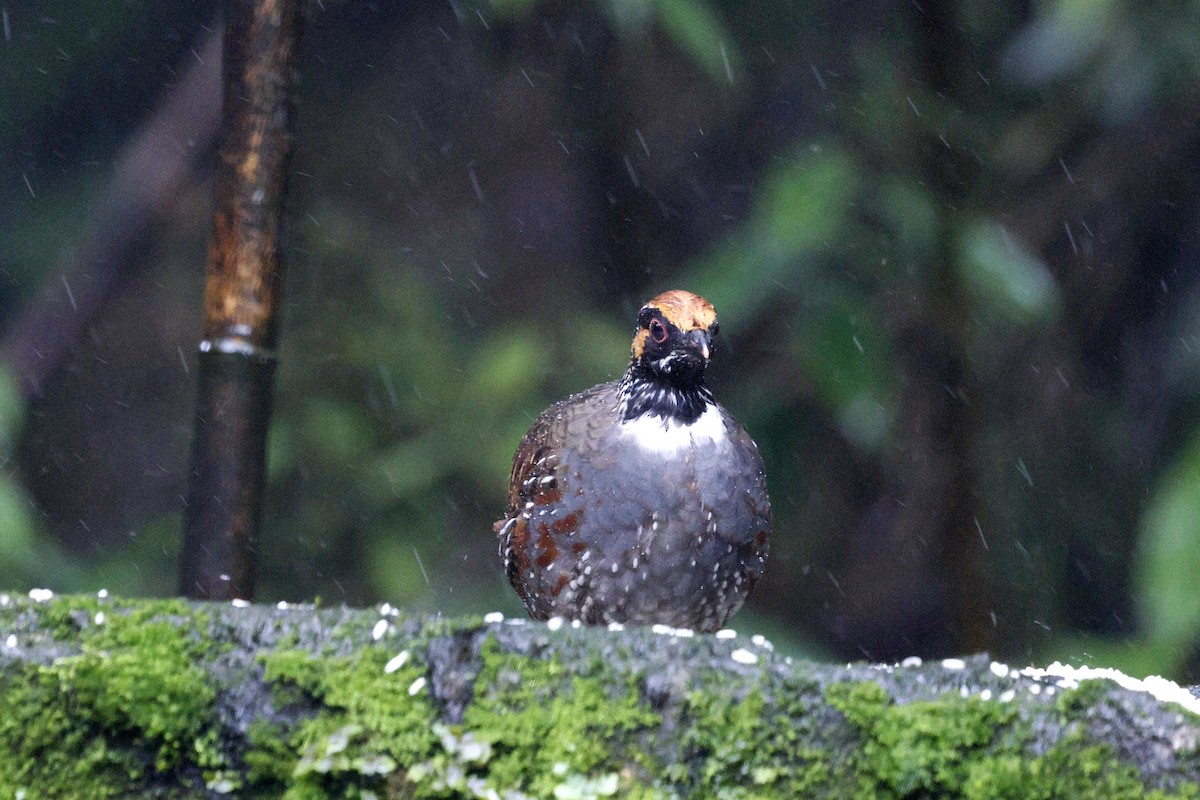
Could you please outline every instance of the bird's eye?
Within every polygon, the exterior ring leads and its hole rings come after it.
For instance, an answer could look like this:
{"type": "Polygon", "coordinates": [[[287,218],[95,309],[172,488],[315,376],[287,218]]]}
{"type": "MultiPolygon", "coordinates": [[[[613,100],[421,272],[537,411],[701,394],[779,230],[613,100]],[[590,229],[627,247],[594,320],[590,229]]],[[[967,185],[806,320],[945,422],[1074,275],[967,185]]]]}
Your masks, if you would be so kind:
{"type": "Polygon", "coordinates": [[[657,319],[652,319],[648,328],[650,336],[656,344],[662,344],[668,339],[668,331],[661,321],[657,319]]]}

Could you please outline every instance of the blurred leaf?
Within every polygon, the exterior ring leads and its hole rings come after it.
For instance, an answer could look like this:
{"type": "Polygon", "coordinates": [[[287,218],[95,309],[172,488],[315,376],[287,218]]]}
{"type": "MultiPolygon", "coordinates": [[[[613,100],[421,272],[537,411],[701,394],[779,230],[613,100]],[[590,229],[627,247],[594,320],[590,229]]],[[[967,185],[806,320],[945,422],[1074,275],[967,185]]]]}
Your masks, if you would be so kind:
{"type": "Polygon", "coordinates": [[[524,396],[538,383],[539,361],[543,351],[534,333],[529,331],[511,329],[501,331],[487,338],[472,355],[469,370],[471,388],[466,391],[473,397],[486,398],[489,405],[506,404],[517,398],[524,396]]]}
{"type": "MultiPolygon", "coordinates": [[[[365,560],[373,590],[380,596],[400,605],[412,605],[414,601],[429,591],[427,580],[428,570],[437,565],[432,561],[433,555],[427,545],[423,556],[414,543],[422,539],[407,536],[386,535],[370,537],[365,544],[369,551],[365,560]]],[[[424,518],[418,513],[405,513],[404,517],[395,519],[383,529],[394,532],[431,531],[445,530],[441,524],[424,518]]]]}
{"type": "Polygon", "coordinates": [[[1103,115],[1109,124],[1122,124],[1130,122],[1147,109],[1153,100],[1159,88],[1156,60],[1162,57],[1158,52],[1157,42],[1140,50],[1131,31],[1121,30],[1115,41],[1106,42],[1104,62],[1092,74],[1095,88],[1102,102],[1103,115]]]}
{"type": "Polygon", "coordinates": [[[22,431],[25,414],[24,402],[16,379],[7,367],[0,365],[0,452],[6,458],[10,456],[16,439],[22,431]]]}
{"type": "Polygon", "coordinates": [[[929,189],[913,179],[885,176],[878,186],[875,201],[875,211],[889,230],[900,251],[907,259],[926,260],[932,258],[938,230],[938,215],[929,189]]]}
{"type": "Polygon", "coordinates": [[[571,325],[571,333],[565,340],[566,352],[562,355],[563,363],[571,365],[570,384],[561,387],[568,392],[578,392],[598,383],[615,379],[623,372],[630,358],[630,344],[633,332],[632,322],[627,326],[616,324],[611,318],[585,314],[571,325]]]}
{"type": "MultiPolygon", "coordinates": [[[[28,501],[12,472],[0,473],[0,568],[26,570],[35,564],[33,533],[33,519],[28,501]]],[[[24,402],[16,381],[10,370],[0,366],[0,466],[7,464],[14,458],[15,441],[22,431],[25,413],[24,402]]]]}
{"type": "Polygon", "coordinates": [[[358,408],[329,397],[309,398],[297,423],[304,436],[310,456],[326,461],[353,464],[358,463],[366,456],[375,439],[367,421],[358,408]]]}
{"type": "Polygon", "coordinates": [[[376,502],[394,501],[398,499],[410,500],[423,496],[443,473],[445,460],[449,456],[431,434],[395,444],[371,460],[366,469],[361,488],[376,502]]]}
{"type": "Polygon", "coordinates": [[[1136,571],[1136,591],[1145,620],[1148,637],[1153,645],[1166,648],[1179,659],[1185,658],[1196,643],[1200,629],[1200,594],[1196,584],[1200,576],[1200,430],[1196,430],[1188,446],[1162,477],[1142,518],[1139,558],[1136,571]]]}
{"type": "Polygon", "coordinates": [[[740,70],[740,58],[733,39],[709,3],[699,0],[656,0],[653,4],[663,28],[679,47],[707,72],[712,80],[719,84],[732,84],[740,70]]]}
{"type": "Polygon", "coordinates": [[[1022,32],[1016,36],[1005,58],[1005,64],[1009,72],[1019,80],[1034,85],[1040,85],[1078,69],[1101,47],[1110,41],[1112,32],[1118,21],[1118,0],[1058,0],[1048,5],[1022,32]]]}
{"type": "Polygon", "coordinates": [[[127,531],[123,544],[109,548],[98,558],[93,556],[84,566],[79,579],[83,587],[93,590],[103,588],[115,594],[134,596],[150,596],[167,597],[176,593],[180,543],[178,515],[170,514],[151,520],[135,531],[127,531]]]}
{"type": "Polygon", "coordinates": [[[643,36],[653,20],[655,10],[653,3],[642,0],[602,0],[596,5],[604,13],[618,33],[629,36],[643,36]]]}
{"type": "MultiPolygon", "coordinates": [[[[596,5],[619,35],[629,38],[645,38],[655,20],[680,50],[705,71],[714,82],[723,85],[732,84],[741,67],[741,59],[735,40],[710,3],[705,0],[600,0],[596,5]]],[[[490,0],[491,9],[496,16],[506,19],[515,19],[532,13],[539,0],[490,0]]]]}
{"type": "Polygon", "coordinates": [[[894,395],[891,380],[893,374],[889,343],[885,333],[877,323],[879,314],[860,299],[843,295],[826,305],[822,313],[808,316],[806,322],[793,339],[797,359],[817,386],[818,395],[838,421],[843,433],[863,447],[870,449],[879,445],[891,424],[890,398],[894,395]]]}
{"type": "Polygon", "coordinates": [[[793,163],[785,164],[767,175],[752,217],[756,243],[768,251],[774,251],[785,258],[794,257],[816,249],[828,241],[847,216],[851,199],[857,188],[858,171],[853,159],[838,149],[815,147],[793,163]]]}
{"type": "Polygon", "coordinates": [[[273,483],[281,476],[295,468],[300,451],[296,443],[298,432],[294,426],[280,414],[276,413],[268,434],[266,453],[266,465],[268,484],[273,483]]]}
{"type": "Polygon", "coordinates": [[[10,475],[0,476],[0,565],[10,568],[27,569],[33,564],[34,560],[32,520],[27,502],[10,475]]]}
{"type": "Polygon", "coordinates": [[[1014,241],[999,224],[981,222],[967,227],[960,243],[961,256],[958,261],[964,282],[978,304],[1002,317],[1018,323],[1046,320],[1057,312],[1059,300],[1058,287],[1044,264],[1014,241]]]}
{"type": "Polygon", "coordinates": [[[817,279],[818,253],[838,247],[852,209],[852,200],[858,190],[860,174],[852,158],[838,149],[814,146],[796,161],[781,164],[764,178],[764,186],[755,202],[749,220],[741,230],[690,267],[679,284],[691,287],[714,303],[724,324],[737,325],[777,292],[797,294],[812,289],[812,282],[817,279]]]}

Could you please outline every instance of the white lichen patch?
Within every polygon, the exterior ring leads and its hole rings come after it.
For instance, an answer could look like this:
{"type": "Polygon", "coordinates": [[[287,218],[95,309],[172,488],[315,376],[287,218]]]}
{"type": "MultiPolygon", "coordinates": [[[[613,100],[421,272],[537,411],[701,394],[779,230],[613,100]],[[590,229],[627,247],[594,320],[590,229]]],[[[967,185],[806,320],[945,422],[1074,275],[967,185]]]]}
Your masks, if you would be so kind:
{"type": "Polygon", "coordinates": [[[740,648],[731,652],[730,656],[732,660],[739,664],[750,665],[756,664],[759,660],[757,655],[750,651],[742,648],[740,648]]]}
{"type": "Polygon", "coordinates": [[[230,601],[232,606],[236,608],[245,608],[250,606],[250,601],[240,598],[235,598],[230,601]]]}
{"type": "Polygon", "coordinates": [[[624,624],[617,622],[609,622],[607,628],[610,632],[619,632],[624,630],[624,624]]]}
{"type": "Polygon", "coordinates": [[[384,670],[385,674],[392,674],[406,664],[410,657],[409,651],[405,650],[399,653],[388,661],[385,665],[384,670]]]}
{"type": "Polygon", "coordinates": [[[502,612],[496,611],[486,613],[483,619],[485,624],[498,624],[504,621],[504,616],[502,612]]]}
{"type": "Polygon", "coordinates": [[[900,667],[911,668],[920,667],[923,663],[922,657],[917,656],[910,656],[903,659],[900,663],[900,667]]]}
{"type": "Polygon", "coordinates": [[[379,641],[387,633],[390,622],[386,619],[380,619],[374,624],[372,631],[372,639],[375,641],[379,641]]]}
{"type": "Polygon", "coordinates": [[[736,638],[737,634],[735,629],[724,628],[716,632],[715,637],[720,640],[736,638]]]}
{"type": "Polygon", "coordinates": [[[557,631],[561,629],[564,623],[563,618],[555,616],[547,620],[546,625],[549,631],[557,631]]]}
{"type": "Polygon", "coordinates": [[[1053,680],[1056,687],[1068,689],[1076,688],[1083,680],[1110,680],[1129,690],[1148,693],[1161,702],[1170,702],[1175,703],[1194,713],[1200,714],[1200,698],[1196,698],[1185,688],[1170,680],[1157,676],[1151,676],[1141,679],[1130,676],[1111,668],[1097,668],[1086,666],[1076,667],[1056,662],[1045,668],[1028,667],[1019,671],[1020,675],[1040,680],[1053,680]]]}
{"type": "Polygon", "coordinates": [[[99,611],[94,615],[93,620],[94,625],[99,626],[104,624],[106,620],[106,616],[103,611],[99,611]]]}
{"type": "Polygon", "coordinates": [[[7,594],[0,594],[0,607],[4,607],[8,606],[11,602],[11,597],[7,594]]]}
{"type": "Polygon", "coordinates": [[[16,649],[18,644],[17,638],[15,634],[9,634],[5,640],[5,647],[8,649],[16,649]]]}
{"type": "Polygon", "coordinates": [[[774,645],[762,635],[760,634],[754,634],[751,638],[752,644],[769,652],[774,652],[774,645]]]}
{"type": "Polygon", "coordinates": [[[1008,666],[1001,662],[994,662],[989,665],[989,670],[998,677],[1003,678],[1007,677],[1010,671],[1008,666]]]}
{"type": "Polygon", "coordinates": [[[108,589],[102,588],[97,591],[97,598],[104,599],[108,598],[109,594],[108,589]]]}
{"type": "Polygon", "coordinates": [[[413,697],[425,688],[427,682],[425,677],[421,676],[414,680],[408,689],[408,694],[413,697]]]}
{"type": "Polygon", "coordinates": [[[54,592],[51,590],[43,588],[35,588],[30,590],[28,594],[29,598],[35,602],[40,603],[48,601],[54,597],[54,592]]]}
{"type": "Polygon", "coordinates": [[[941,665],[944,669],[956,671],[965,669],[966,665],[965,660],[958,658],[946,658],[941,661],[941,665]]]}
{"type": "Polygon", "coordinates": [[[694,636],[694,631],[687,628],[676,628],[662,624],[656,624],[651,627],[651,631],[655,634],[680,638],[690,638],[694,636]]]}
{"type": "Polygon", "coordinates": [[[289,606],[288,602],[284,600],[281,600],[276,603],[276,608],[279,610],[288,610],[289,606]]]}
{"type": "Polygon", "coordinates": [[[225,776],[220,776],[207,782],[206,787],[212,792],[216,794],[231,794],[239,788],[239,784],[225,776]]]}

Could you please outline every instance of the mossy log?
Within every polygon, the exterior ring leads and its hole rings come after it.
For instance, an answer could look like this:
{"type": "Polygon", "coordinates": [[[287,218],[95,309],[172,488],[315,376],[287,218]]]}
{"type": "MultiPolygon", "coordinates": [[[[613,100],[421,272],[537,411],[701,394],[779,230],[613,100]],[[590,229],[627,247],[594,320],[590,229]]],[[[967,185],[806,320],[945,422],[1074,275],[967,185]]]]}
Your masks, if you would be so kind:
{"type": "Polygon", "coordinates": [[[1066,798],[1200,797],[1200,715],[1106,680],[1081,681],[1009,669],[984,657],[905,666],[821,665],[779,657],[761,637],[692,636],[683,631],[591,629],[521,620],[409,618],[389,608],[362,610],[61,597],[36,592],[30,597],[0,594],[0,798],[206,797],[374,798],[671,798],[863,797],[1066,798]]]}

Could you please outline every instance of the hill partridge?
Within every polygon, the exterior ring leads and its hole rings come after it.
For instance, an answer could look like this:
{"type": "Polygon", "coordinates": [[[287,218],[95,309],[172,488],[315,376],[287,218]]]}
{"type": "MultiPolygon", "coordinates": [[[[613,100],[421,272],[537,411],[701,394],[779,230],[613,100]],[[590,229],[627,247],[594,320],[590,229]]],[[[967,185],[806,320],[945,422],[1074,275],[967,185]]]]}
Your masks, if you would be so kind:
{"type": "Polygon", "coordinates": [[[629,366],[620,380],[602,384],[558,402],[541,414],[521,441],[513,461],[506,516],[495,524],[507,575],[532,618],[557,616],[592,624],[665,625],[708,632],[717,630],[737,611],[764,570],[772,521],[762,459],[748,433],[715,399],[703,380],[719,325],[712,305],[695,294],[675,289],[656,296],[639,310],[629,366]]]}

